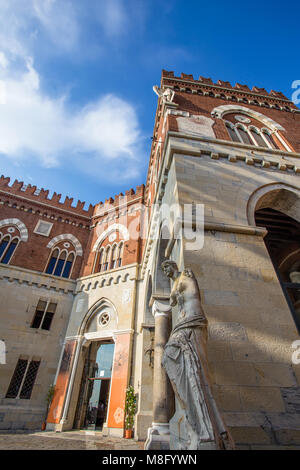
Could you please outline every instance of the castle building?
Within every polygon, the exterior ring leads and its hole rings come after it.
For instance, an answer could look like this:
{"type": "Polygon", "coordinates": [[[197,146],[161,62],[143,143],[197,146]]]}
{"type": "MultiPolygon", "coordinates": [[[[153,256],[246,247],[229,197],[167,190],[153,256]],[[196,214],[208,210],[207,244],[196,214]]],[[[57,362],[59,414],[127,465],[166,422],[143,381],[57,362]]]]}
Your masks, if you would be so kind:
{"type": "Polygon", "coordinates": [[[125,391],[130,383],[137,394],[137,411],[135,419],[135,438],[144,441],[151,430],[158,436],[158,448],[168,448],[169,434],[180,419],[179,409],[161,362],[162,351],[176,320],[177,310],[169,308],[170,282],[162,273],[161,264],[166,258],[176,262],[180,272],[189,266],[199,285],[202,306],[208,321],[207,357],[212,393],[222,419],[237,448],[271,448],[300,447],[300,365],[295,354],[300,328],[300,111],[283,93],[221,81],[213,83],[211,79],[189,75],[163,71],[160,86],[149,165],[146,184],[86,209],[80,200],[75,207],[69,197],[63,203],[59,194],[48,197],[48,191],[16,181],[11,185],[9,178],[0,177],[0,336],[2,351],[0,370],[0,429],[39,429],[46,418],[48,430],[91,429],[110,435],[123,436],[125,391]],[[56,385],[49,413],[46,401],[51,385],[56,385]]]}

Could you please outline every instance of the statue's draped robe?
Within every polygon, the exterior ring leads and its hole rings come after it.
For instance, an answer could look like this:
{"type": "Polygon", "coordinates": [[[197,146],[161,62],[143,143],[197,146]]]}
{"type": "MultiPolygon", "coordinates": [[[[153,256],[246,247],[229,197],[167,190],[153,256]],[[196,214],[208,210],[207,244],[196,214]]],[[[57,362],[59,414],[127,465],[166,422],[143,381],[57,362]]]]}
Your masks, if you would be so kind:
{"type": "MultiPolygon", "coordinates": [[[[211,394],[206,374],[202,364],[201,355],[204,363],[206,361],[205,346],[199,340],[200,335],[195,332],[198,331],[206,332],[207,321],[203,315],[195,315],[188,318],[176,325],[172,332],[169,340],[165,347],[162,363],[172,384],[176,396],[185,414],[185,417],[194,433],[193,442],[197,441],[197,449],[200,449],[204,443],[212,442],[216,442],[216,446],[220,448],[221,435],[225,430],[221,422],[215,414],[216,406],[211,394]]],[[[187,441],[181,443],[184,448],[189,448],[188,436],[186,436],[187,441]]]]}

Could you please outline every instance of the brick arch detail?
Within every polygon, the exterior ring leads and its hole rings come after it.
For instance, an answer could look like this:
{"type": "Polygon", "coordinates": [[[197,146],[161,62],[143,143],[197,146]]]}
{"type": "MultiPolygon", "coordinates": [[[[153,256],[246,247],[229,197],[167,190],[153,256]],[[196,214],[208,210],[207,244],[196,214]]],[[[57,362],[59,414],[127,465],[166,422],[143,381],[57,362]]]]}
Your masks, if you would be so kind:
{"type": "Polygon", "coordinates": [[[248,108],[244,106],[236,105],[223,105],[216,107],[212,110],[211,115],[217,118],[223,118],[225,114],[230,113],[242,113],[247,115],[263,123],[274,131],[285,131],[285,129],[279,124],[270,118],[261,113],[248,108]]]}
{"type": "Polygon", "coordinates": [[[76,251],[76,255],[81,256],[83,252],[81,243],[79,241],[74,235],[70,234],[62,234],[55,237],[48,243],[47,248],[49,248],[51,249],[54,245],[63,240],[69,240],[74,244],[76,251]]]}
{"type": "Polygon", "coordinates": [[[123,237],[124,241],[129,240],[129,232],[126,226],[122,224],[114,224],[110,226],[98,237],[98,238],[95,243],[92,251],[95,252],[101,244],[110,233],[115,231],[119,231],[123,237]]]}
{"type": "Polygon", "coordinates": [[[21,241],[26,242],[28,241],[28,231],[24,223],[19,220],[20,219],[14,218],[10,218],[12,219],[4,219],[0,221],[0,229],[2,226],[9,225],[13,225],[17,227],[20,233],[20,235],[21,241]]]}

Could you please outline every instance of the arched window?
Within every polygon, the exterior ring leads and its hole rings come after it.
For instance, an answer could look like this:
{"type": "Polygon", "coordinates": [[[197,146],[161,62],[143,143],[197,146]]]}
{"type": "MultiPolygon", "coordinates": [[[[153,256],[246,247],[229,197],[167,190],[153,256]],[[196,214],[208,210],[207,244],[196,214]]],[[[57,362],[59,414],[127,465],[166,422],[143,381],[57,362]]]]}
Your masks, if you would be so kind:
{"type": "Polygon", "coordinates": [[[46,270],[46,273],[56,276],[65,278],[69,278],[71,271],[75,259],[75,255],[72,251],[70,253],[66,250],[59,251],[61,250],[59,248],[55,248],[51,254],[46,270]]]}
{"type": "Polygon", "coordinates": [[[0,238],[0,262],[4,264],[8,264],[19,242],[19,238],[15,237],[16,238],[13,238],[9,235],[7,235],[3,236],[1,233],[0,238]]]}
{"type": "Polygon", "coordinates": [[[262,134],[265,139],[269,145],[270,148],[278,149],[278,147],[273,139],[272,135],[265,129],[263,129],[262,132],[262,134]]]}
{"type": "Polygon", "coordinates": [[[122,264],[123,252],[124,243],[122,241],[119,245],[118,250],[118,254],[117,265],[119,268],[122,264]]]}
{"type": "MultiPolygon", "coordinates": [[[[263,147],[273,149],[280,149],[273,138],[272,133],[269,129],[265,128],[259,129],[253,126],[252,125],[248,127],[239,123],[234,125],[232,122],[226,121],[225,124],[227,130],[232,141],[244,143],[248,145],[254,145],[259,147],[263,147]]],[[[283,142],[283,139],[280,139],[287,150],[291,151],[287,145],[287,144],[283,142]]],[[[280,138],[280,136],[277,137],[280,138]]]]}
{"type": "Polygon", "coordinates": [[[73,263],[75,258],[74,253],[70,253],[67,258],[63,269],[62,276],[62,277],[67,278],[69,278],[70,273],[71,269],[73,263]]]}
{"type": "Polygon", "coordinates": [[[240,142],[240,140],[233,126],[232,126],[228,123],[226,123],[226,127],[229,134],[231,138],[231,140],[235,141],[236,142],[240,142]]]}
{"type": "Polygon", "coordinates": [[[264,147],[268,147],[268,145],[261,135],[258,129],[252,128],[252,126],[249,130],[251,135],[254,140],[254,143],[258,146],[264,147]]]}
{"type": "Polygon", "coordinates": [[[109,269],[110,255],[111,248],[110,245],[108,245],[105,251],[105,255],[104,260],[103,270],[106,271],[109,269]]]}
{"type": "MultiPolygon", "coordinates": [[[[99,253],[96,254],[100,257],[98,257],[98,268],[96,264],[96,267],[95,272],[101,272],[103,268],[104,254],[104,248],[102,248],[99,253]]],[[[97,261],[96,262],[97,264],[97,261]]]]}
{"type": "Polygon", "coordinates": [[[59,250],[58,248],[53,251],[48,264],[46,271],[47,274],[52,274],[55,266],[56,266],[57,259],[59,255],[59,250]]]}
{"type": "Polygon", "coordinates": [[[252,141],[251,143],[250,138],[245,128],[240,125],[238,125],[237,128],[237,130],[243,142],[244,143],[250,145],[252,144],[252,141]]]}
{"type": "Polygon", "coordinates": [[[61,276],[63,269],[66,260],[67,252],[63,250],[60,254],[58,259],[54,270],[53,275],[57,276],[61,276]]]}
{"type": "Polygon", "coordinates": [[[111,258],[110,269],[115,269],[117,266],[117,245],[115,244],[112,248],[111,258]]]}

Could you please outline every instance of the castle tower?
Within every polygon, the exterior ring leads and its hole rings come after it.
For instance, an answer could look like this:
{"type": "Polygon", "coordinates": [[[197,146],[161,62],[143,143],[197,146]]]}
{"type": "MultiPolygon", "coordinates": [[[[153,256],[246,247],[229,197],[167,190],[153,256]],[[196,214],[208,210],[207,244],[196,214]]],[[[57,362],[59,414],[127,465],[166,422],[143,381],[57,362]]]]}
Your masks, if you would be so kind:
{"type": "MultiPolygon", "coordinates": [[[[170,241],[160,237],[153,241],[152,234],[161,232],[160,219],[153,210],[141,265],[141,277],[144,283],[137,310],[138,322],[146,328],[139,339],[144,350],[149,349],[154,320],[151,314],[151,305],[167,305],[170,287],[163,278],[159,264],[168,257],[177,263],[180,271],[187,267],[191,268],[197,279],[204,311],[208,321],[208,358],[213,394],[224,422],[238,448],[271,448],[275,446],[299,445],[300,416],[298,407],[300,392],[300,367],[295,361],[293,342],[299,338],[299,270],[300,188],[299,184],[300,164],[300,110],[281,93],[239,84],[234,85],[220,80],[214,84],[211,79],[182,74],[177,78],[173,72],[163,71],[161,81],[145,195],[146,204],[175,205],[182,210],[170,216],[168,226],[170,241]],[[184,231],[181,239],[176,235],[184,222],[184,231]],[[202,209],[204,213],[203,225],[201,220],[202,209]]],[[[146,363],[135,383],[141,383],[137,428],[143,435],[147,426],[162,436],[160,444],[166,442],[168,416],[164,416],[160,424],[154,419],[159,406],[172,400],[172,394],[155,399],[155,387],[149,379],[146,363]],[[149,409],[149,397],[153,388],[152,414],[149,409]]],[[[173,327],[177,314],[173,312],[173,327]]]]}

